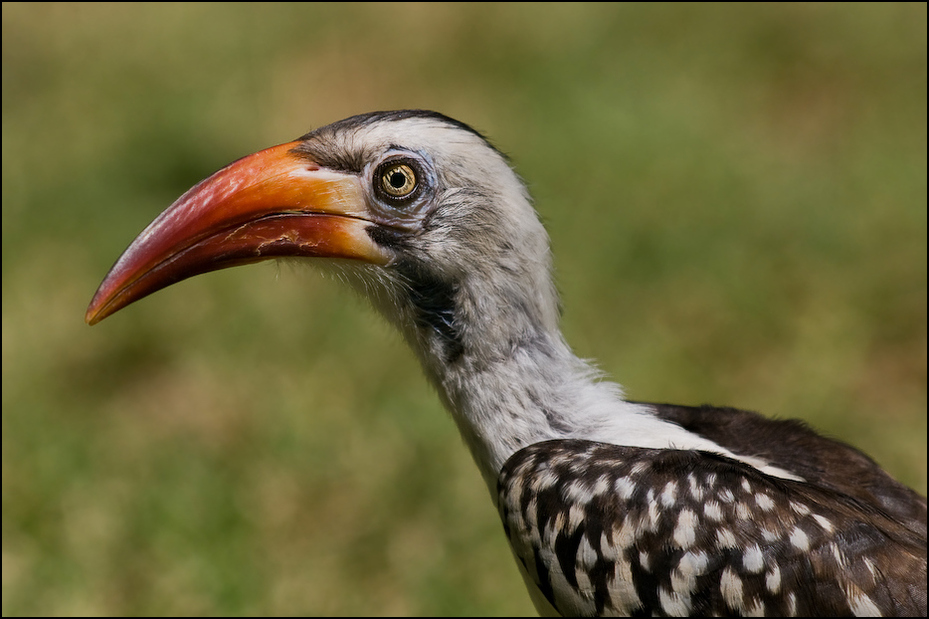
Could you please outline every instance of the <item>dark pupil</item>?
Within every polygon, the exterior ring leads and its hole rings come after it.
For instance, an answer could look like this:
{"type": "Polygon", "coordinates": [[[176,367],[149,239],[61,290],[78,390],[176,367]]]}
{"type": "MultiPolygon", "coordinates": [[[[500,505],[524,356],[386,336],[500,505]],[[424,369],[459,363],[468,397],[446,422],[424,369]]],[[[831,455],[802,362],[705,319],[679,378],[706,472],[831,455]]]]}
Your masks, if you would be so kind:
{"type": "Polygon", "coordinates": [[[403,187],[406,183],[406,179],[405,175],[400,172],[394,172],[390,174],[389,181],[392,187],[399,189],[403,187]]]}

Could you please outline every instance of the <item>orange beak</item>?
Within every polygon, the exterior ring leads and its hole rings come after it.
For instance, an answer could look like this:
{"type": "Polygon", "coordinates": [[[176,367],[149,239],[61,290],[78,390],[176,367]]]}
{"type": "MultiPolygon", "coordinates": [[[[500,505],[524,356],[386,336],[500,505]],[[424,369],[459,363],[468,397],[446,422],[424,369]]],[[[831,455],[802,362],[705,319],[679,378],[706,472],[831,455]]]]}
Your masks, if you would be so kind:
{"type": "Polygon", "coordinates": [[[357,176],[325,169],[295,150],[300,142],[290,142],[261,151],[232,163],[190,189],[150,224],[133,242],[116,262],[99,287],[86,312],[85,321],[91,325],[139,299],[179,281],[202,273],[278,257],[292,256],[348,258],[386,265],[389,254],[369,237],[366,230],[374,224],[367,209],[363,181],[357,176]]]}

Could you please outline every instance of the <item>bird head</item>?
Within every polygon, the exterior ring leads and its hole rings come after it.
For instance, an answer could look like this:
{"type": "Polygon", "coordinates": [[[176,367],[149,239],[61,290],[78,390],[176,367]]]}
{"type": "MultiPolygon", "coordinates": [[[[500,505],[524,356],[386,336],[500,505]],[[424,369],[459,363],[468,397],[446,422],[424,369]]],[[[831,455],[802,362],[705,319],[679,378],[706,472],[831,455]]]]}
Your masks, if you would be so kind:
{"type": "Polygon", "coordinates": [[[557,299],[551,283],[548,237],[528,199],[526,189],[500,152],[471,127],[435,112],[408,110],[358,115],[312,131],[299,139],[238,159],[190,189],[158,217],[135,239],[110,270],[91,302],[84,319],[92,325],[129,304],[178,281],[213,270],[281,257],[327,258],[407,336],[428,363],[450,364],[467,352],[482,347],[484,355],[513,346],[511,341],[557,330],[557,299]]]}

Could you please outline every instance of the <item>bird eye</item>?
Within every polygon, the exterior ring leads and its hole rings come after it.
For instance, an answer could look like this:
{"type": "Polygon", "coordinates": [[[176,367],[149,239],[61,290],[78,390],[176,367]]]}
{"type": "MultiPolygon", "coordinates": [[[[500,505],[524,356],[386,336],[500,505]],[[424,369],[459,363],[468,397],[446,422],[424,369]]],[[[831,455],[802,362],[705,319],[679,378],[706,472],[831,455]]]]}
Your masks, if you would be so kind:
{"type": "Polygon", "coordinates": [[[387,195],[396,198],[403,198],[409,196],[417,188],[417,183],[416,174],[410,166],[404,163],[396,163],[390,165],[382,170],[380,176],[380,181],[381,187],[387,195]]]}

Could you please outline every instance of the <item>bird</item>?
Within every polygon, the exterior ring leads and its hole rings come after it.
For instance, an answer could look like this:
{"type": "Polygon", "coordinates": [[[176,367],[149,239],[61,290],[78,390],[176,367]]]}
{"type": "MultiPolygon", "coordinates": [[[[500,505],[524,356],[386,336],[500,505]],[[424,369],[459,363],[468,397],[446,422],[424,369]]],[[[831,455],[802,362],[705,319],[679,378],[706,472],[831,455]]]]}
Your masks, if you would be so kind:
{"type": "Polygon", "coordinates": [[[549,237],[524,184],[505,155],[472,126],[434,111],[416,109],[362,113],[316,129],[297,139],[241,158],[192,187],[145,228],[114,264],[95,293],[84,318],[92,325],[139,299],[184,279],[214,270],[276,258],[310,258],[339,274],[403,335],[458,428],[486,484],[532,601],[542,615],[927,615],[927,499],[894,479],[868,456],[845,443],[819,435],[802,421],[770,418],[737,408],[650,403],[626,399],[622,388],[573,352],[560,331],[560,302],[553,279],[549,237]]]}

